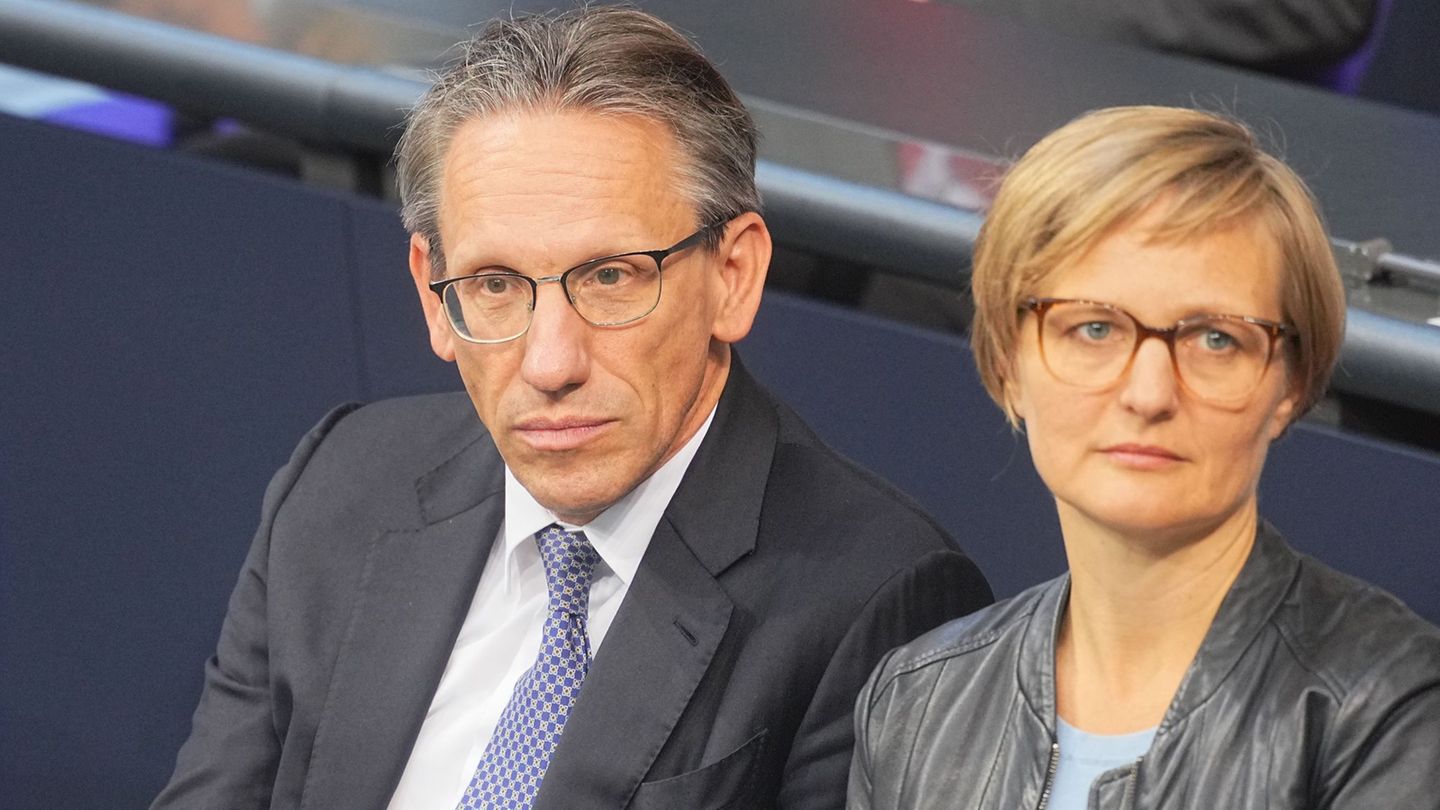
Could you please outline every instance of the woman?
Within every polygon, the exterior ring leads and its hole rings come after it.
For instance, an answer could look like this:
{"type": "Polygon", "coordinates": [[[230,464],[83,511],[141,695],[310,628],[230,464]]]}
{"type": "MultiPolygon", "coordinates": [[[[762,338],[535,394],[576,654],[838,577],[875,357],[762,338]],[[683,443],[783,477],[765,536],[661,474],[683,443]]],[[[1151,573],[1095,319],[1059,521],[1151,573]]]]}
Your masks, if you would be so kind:
{"type": "Polygon", "coordinates": [[[1008,172],[982,230],[974,259],[974,350],[986,389],[1027,436],[1036,469],[1055,497],[1070,573],[935,631],[888,655],[859,698],[850,808],[1440,808],[1440,633],[1391,597],[1295,552],[1257,515],[1256,488],[1269,446],[1321,396],[1341,342],[1345,298],[1323,228],[1302,182],[1233,121],[1195,111],[1137,106],[1085,115],[1039,142],[1008,172]]]}

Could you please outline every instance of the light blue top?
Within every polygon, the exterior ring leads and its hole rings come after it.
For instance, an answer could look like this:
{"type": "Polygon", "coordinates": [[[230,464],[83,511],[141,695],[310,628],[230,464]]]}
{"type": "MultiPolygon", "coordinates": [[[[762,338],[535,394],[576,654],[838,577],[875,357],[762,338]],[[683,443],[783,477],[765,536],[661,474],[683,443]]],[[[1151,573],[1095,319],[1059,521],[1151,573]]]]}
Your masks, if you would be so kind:
{"type": "Polygon", "coordinates": [[[1047,810],[1083,810],[1087,808],[1090,789],[1095,779],[1106,771],[1130,764],[1144,755],[1149,748],[1155,733],[1155,728],[1122,735],[1100,735],[1088,733],[1075,728],[1057,716],[1057,740],[1059,748],[1059,758],[1047,810]]]}

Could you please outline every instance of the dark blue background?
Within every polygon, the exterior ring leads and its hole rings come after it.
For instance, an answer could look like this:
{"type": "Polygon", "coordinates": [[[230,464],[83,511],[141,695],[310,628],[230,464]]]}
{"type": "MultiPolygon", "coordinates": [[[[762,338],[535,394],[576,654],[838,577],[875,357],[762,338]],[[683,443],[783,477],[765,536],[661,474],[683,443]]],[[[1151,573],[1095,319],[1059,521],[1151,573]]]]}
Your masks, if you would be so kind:
{"type": "MultiPolygon", "coordinates": [[[[405,264],[405,239],[392,208],[250,173],[25,121],[0,119],[0,432],[0,807],[142,807],[165,780],[185,733],[228,596],[255,524],[262,488],[304,430],[337,402],[459,387],[454,371],[431,356],[405,264]]],[[[1004,595],[1061,571],[1063,563],[1052,504],[1033,473],[1026,450],[979,388],[964,341],[773,293],[742,352],[750,368],[790,400],[831,443],[909,490],[957,536],[1004,595]]],[[[1262,508],[1302,548],[1396,592],[1432,620],[1440,618],[1440,600],[1432,585],[1440,533],[1440,459],[1301,426],[1275,447],[1262,488],[1262,508]]]]}

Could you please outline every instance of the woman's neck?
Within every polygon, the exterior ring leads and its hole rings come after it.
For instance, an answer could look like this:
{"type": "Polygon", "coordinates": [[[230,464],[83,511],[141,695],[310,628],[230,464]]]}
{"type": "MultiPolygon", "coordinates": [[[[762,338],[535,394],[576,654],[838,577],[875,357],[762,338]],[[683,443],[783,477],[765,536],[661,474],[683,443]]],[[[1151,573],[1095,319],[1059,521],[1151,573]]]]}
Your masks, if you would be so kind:
{"type": "Polygon", "coordinates": [[[1218,525],[1191,536],[1137,536],[1110,530],[1061,505],[1061,521],[1071,576],[1071,592],[1056,644],[1057,709],[1069,724],[1094,733],[1125,733],[1155,726],[1160,722],[1225,596],[1249,556],[1258,522],[1254,498],[1218,525]]]}

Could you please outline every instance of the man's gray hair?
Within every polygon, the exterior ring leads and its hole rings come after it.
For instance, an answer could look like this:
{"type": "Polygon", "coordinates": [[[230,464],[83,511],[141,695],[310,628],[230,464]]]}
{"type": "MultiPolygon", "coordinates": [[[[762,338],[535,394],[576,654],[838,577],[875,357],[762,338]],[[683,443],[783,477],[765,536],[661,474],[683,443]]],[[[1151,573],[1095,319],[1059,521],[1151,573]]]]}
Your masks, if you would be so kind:
{"type": "MultiPolygon", "coordinates": [[[[701,225],[721,222],[746,211],[760,211],[760,202],[754,179],[757,135],[753,120],[723,77],[687,38],[649,14],[626,7],[589,7],[558,14],[530,15],[495,21],[466,43],[459,58],[445,69],[411,112],[395,155],[405,228],[428,239],[433,276],[444,276],[444,257],[438,229],[439,187],[445,153],[458,127],[472,119],[510,110],[582,110],[604,115],[635,116],[664,124],[680,151],[678,190],[695,205],[701,225]]],[[[712,249],[718,242],[718,233],[708,243],[712,249]]]]}

